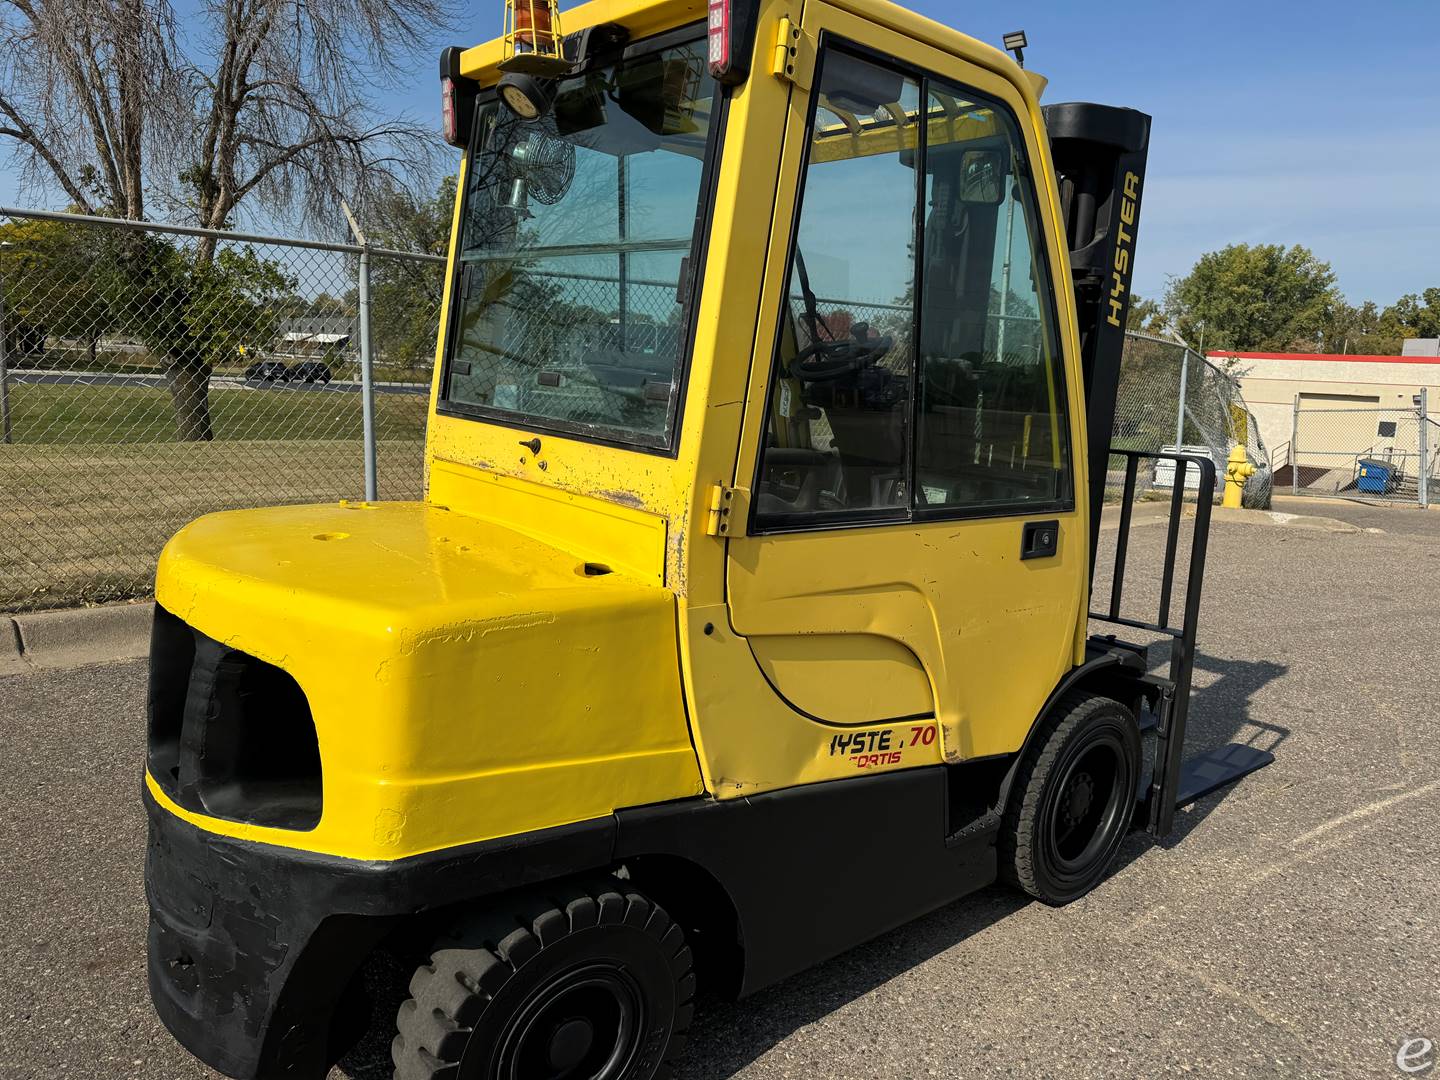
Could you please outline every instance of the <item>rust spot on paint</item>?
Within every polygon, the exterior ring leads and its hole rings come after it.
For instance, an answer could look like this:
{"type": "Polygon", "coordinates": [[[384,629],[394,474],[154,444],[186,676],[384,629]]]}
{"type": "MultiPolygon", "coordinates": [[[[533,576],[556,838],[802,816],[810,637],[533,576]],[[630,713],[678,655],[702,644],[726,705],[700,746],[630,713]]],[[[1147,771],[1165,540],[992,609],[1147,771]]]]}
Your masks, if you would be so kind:
{"type": "Polygon", "coordinates": [[[643,499],[635,493],[619,489],[604,489],[596,492],[597,497],[636,509],[645,509],[645,504],[643,499]]]}
{"type": "Polygon", "coordinates": [[[943,758],[947,763],[956,764],[962,763],[965,759],[960,747],[960,724],[949,724],[941,723],[941,739],[943,758]]]}

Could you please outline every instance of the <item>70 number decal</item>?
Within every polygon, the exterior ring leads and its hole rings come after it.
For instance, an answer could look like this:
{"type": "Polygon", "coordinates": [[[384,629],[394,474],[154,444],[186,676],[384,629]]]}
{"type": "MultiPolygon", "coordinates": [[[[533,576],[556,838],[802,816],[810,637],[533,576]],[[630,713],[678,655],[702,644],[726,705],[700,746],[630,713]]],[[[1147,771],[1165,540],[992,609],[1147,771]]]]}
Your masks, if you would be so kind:
{"type": "Polygon", "coordinates": [[[901,764],[903,750],[907,745],[929,747],[936,741],[936,728],[932,725],[916,725],[911,727],[908,740],[898,736],[895,728],[837,734],[829,741],[829,752],[832,757],[844,756],[854,763],[856,768],[861,769],[901,764]]]}

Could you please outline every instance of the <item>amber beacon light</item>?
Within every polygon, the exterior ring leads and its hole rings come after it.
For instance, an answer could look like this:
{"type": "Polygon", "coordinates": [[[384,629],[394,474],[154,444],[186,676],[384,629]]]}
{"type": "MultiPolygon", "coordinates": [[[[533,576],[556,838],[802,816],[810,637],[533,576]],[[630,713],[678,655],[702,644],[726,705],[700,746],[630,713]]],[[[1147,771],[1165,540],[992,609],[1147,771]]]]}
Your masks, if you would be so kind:
{"type": "Polygon", "coordinates": [[[506,0],[502,70],[539,76],[557,76],[568,71],[569,65],[565,57],[559,12],[556,0],[506,0]]]}

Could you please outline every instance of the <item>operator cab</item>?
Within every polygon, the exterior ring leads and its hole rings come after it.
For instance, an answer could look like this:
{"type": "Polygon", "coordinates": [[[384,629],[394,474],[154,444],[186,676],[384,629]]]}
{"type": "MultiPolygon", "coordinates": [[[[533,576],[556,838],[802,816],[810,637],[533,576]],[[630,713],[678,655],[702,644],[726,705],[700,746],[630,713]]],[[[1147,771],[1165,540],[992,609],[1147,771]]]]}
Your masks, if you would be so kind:
{"type": "Polygon", "coordinates": [[[1010,110],[970,90],[932,80],[922,110],[919,82],[844,51],[827,56],[812,120],[807,179],[796,233],[788,302],[776,352],[777,379],[757,485],[756,515],[778,526],[800,514],[809,522],[908,505],[909,454],[915,455],[915,503],[921,507],[1063,501],[1066,491],[1063,415],[1057,405],[1055,320],[1046,280],[1030,242],[1041,234],[1026,152],[1010,110]],[[921,357],[921,384],[912,393],[917,348],[921,357]],[[924,291],[916,319],[916,282],[924,291]],[[924,155],[923,188],[915,168],[924,155]],[[915,236],[917,204],[925,218],[915,236]]]}

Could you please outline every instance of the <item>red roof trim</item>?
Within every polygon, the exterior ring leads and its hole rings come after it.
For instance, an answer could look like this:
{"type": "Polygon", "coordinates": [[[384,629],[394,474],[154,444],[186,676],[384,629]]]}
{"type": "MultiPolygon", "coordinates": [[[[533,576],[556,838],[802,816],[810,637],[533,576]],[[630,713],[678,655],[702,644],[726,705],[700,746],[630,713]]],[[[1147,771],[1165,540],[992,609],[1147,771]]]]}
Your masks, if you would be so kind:
{"type": "Polygon", "coordinates": [[[1227,359],[1231,358],[1265,360],[1284,360],[1330,362],[1392,363],[1405,364],[1440,364],[1440,356],[1414,356],[1351,354],[1266,353],[1251,352],[1211,351],[1206,356],[1212,359],[1227,359]]]}

